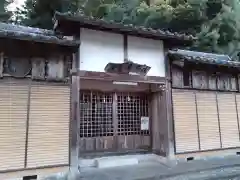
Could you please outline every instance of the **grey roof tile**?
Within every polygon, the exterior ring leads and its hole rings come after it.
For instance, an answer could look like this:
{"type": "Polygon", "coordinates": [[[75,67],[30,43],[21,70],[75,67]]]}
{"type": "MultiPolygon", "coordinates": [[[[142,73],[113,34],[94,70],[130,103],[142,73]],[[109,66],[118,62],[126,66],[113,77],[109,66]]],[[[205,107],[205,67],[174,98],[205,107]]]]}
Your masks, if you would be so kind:
{"type": "Polygon", "coordinates": [[[149,35],[153,37],[167,39],[174,39],[182,41],[193,41],[197,38],[193,36],[175,32],[170,32],[169,30],[165,31],[158,29],[147,28],[143,27],[135,26],[131,24],[111,23],[106,21],[102,19],[98,19],[93,17],[86,16],[81,14],[63,13],[56,12],[55,15],[54,19],[57,20],[64,20],[78,22],[82,24],[83,25],[93,25],[95,26],[118,30],[124,33],[131,32],[131,33],[135,33],[139,35],[149,35]]]}
{"type": "Polygon", "coordinates": [[[235,61],[231,61],[233,60],[227,55],[221,54],[208,53],[202,52],[193,51],[185,50],[176,49],[178,50],[171,50],[168,52],[169,56],[175,59],[175,60],[179,60],[182,59],[198,63],[203,63],[220,65],[225,66],[240,66],[240,62],[235,61]]]}
{"type": "Polygon", "coordinates": [[[33,41],[45,43],[50,43],[68,46],[77,46],[78,44],[78,42],[76,41],[68,40],[62,37],[57,36],[54,31],[43,29],[29,27],[18,25],[11,24],[5,23],[1,23],[0,21],[0,37],[5,38],[18,39],[20,40],[33,41]]]}

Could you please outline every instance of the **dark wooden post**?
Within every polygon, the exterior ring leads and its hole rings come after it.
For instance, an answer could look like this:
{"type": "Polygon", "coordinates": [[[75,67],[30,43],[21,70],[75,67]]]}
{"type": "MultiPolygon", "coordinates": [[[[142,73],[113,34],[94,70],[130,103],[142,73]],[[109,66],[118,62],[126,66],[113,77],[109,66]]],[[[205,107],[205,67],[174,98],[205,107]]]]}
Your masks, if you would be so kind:
{"type": "Polygon", "coordinates": [[[80,146],[79,148],[80,140],[79,132],[80,128],[80,106],[79,102],[80,98],[80,78],[77,72],[78,72],[78,66],[79,56],[79,52],[77,52],[73,54],[73,65],[72,69],[73,73],[71,77],[72,77],[71,99],[71,104],[72,114],[70,122],[70,164],[71,168],[75,169],[75,167],[78,171],[79,162],[78,164],[79,158],[79,154],[80,146]]]}
{"type": "Polygon", "coordinates": [[[166,152],[166,156],[169,158],[174,158],[175,153],[174,144],[175,144],[174,131],[173,113],[172,94],[171,71],[171,66],[170,61],[167,54],[167,52],[165,49],[165,58],[166,76],[166,87],[165,91],[166,105],[166,125],[167,130],[166,143],[167,147],[166,152]]]}

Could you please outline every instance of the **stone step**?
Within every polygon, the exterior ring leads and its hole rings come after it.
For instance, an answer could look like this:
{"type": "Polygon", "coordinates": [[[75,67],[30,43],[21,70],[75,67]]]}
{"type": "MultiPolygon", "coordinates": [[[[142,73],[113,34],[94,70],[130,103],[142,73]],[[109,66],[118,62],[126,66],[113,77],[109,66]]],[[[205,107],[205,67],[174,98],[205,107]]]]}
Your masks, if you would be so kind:
{"type": "Polygon", "coordinates": [[[95,158],[91,158],[87,159],[88,158],[83,158],[79,159],[79,164],[80,168],[92,168],[92,167],[96,168],[115,167],[120,166],[133,165],[138,164],[144,162],[149,162],[156,161],[166,165],[169,166],[170,160],[169,162],[166,158],[152,154],[143,154],[139,155],[130,155],[112,156],[108,156],[95,158]]]}
{"type": "Polygon", "coordinates": [[[99,158],[95,160],[96,167],[99,168],[110,168],[124,166],[133,165],[137,165],[139,162],[140,161],[136,158],[132,157],[133,158],[127,157],[105,157],[103,158],[99,158]]]}

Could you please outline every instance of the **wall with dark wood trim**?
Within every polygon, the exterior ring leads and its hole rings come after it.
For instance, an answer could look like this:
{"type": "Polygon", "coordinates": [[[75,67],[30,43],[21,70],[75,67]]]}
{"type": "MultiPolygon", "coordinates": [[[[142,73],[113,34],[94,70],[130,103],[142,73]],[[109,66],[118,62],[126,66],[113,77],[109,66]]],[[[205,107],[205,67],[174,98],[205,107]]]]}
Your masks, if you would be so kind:
{"type": "Polygon", "coordinates": [[[173,88],[194,89],[210,90],[215,91],[239,91],[239,77],[238,72],[229,70],[222,68],[217,68],[210,70],[206,70],[202,68],[198,68],[195,66],[187,66],[181,67],[174,65],[172,65],[172,74],[171,72],[172,86],[173,88]]]}

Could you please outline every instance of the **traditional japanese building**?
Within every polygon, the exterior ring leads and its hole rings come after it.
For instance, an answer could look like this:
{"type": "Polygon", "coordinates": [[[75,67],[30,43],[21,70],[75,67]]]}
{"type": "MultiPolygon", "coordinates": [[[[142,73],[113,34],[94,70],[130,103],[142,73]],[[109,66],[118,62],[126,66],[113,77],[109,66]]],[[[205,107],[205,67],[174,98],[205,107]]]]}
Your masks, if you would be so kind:
{"type": "Polygon", "coordinates": [[[167,56],[169,48],[179,47],[191,44],[195,37],[164,31],[113,23],[89,17],[75,15],[56,13],[55,18],[55,31],[65,36],[71,36],[80,41],[75,74],[81,80],[75,80],[75,85],[79,87],[79,94],[74,97],[76,107],[78,105],[76,112],[80,112],[76,117],[75,131],[80,133],[77,141],[76,137],[72,142],[72,150],[79,146],[79,157],[109,154],[124,154],[144,152],[152,152],[167,157],[172,157],[174,154],[173,144],[174,140],[172,134],[172,122],[169,121],[171,114],[168,113],[172,106],[165,106],[170,103],[169,98],[171,96],[170,85],[171,87],[170,75],[168,71],[168,61],[167,56]]]}
{"type": "Polygon", "coordinates": [[[171,160],[175,159],[192,160],[203,156],[227,153],[232,154],[239,153],[239,105],[240,101],[239,90],[239,63],[232,61],[229,56],[175,49],[189,46],[196,39],[192,36],[147,28],[118,24],[88,17],[77,15],[56,13],[54,18],[55,22],[54,31],[0,23],[0,93],[0,179],[31,177],[40,177],[57,172],[68,171],[70,167],[82,166],[82,160],[86,157],[94,157],[146,153],[153,153],[171,160]]]}
{"type": "Polygon", "coordinates": [[[77,73],[80,79],[80,83],[79,106],[79,127],[80,135],[78,143],[79,147],[79,157],[100,152],[153,152],[162,156],[173,159],[181,158],[191,160],[203,156],[227,153],[234,154],[238,153],[239,136],[238,93],[239,89],[238,85],[239,63],[232,61],[229,56],[176,49],[178,47],[189,45],[193,42],[194,37],[164,31],[111,23],[83,16],[55,13],[55,30],[65,35],[73,36],[80,41],[78,57],[77,73]]]}

